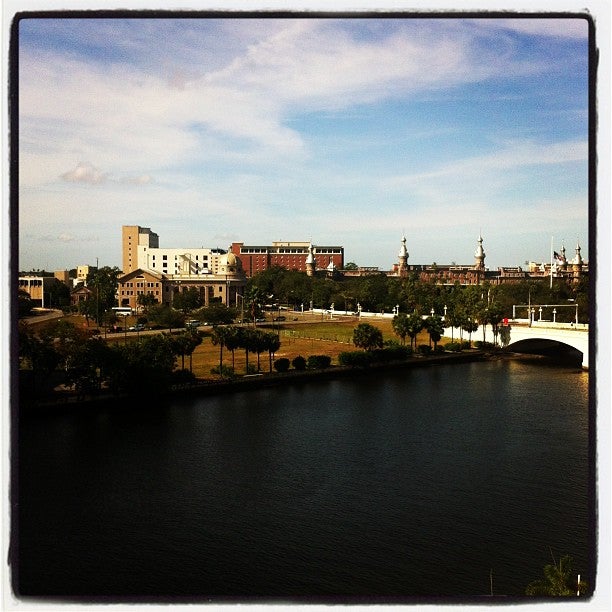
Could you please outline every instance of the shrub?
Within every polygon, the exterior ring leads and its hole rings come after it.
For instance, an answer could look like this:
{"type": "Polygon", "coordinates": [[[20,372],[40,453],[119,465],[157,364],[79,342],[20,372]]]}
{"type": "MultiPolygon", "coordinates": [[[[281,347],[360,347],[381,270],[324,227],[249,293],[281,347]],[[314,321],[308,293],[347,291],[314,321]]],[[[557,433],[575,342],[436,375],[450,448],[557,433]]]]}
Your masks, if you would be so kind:
{"type": "Polygon", "coordinates": [[[274,369],[278,372],[287,372],[290,366],[290,362],[289,359],[285,358],[279,358],[274,361],[274,369]]]}
{"type": "Polygon", "coordinates": [[[222,376],[222,377],[226,377],[231,378],[234,374],[234,370],[231,366],[223,365],[221,369],[217,366],[216,366],[211,369],[211,373],[214,374],[218,374],[222,376]]]}
{"type": "Polygon", "coordinates": [[[307,369],[323,369],[328,368],[331,364],[331,357],[327,355],[312,355],[308,357],[307,364],[307,369]]]}
{"type": "Polygon", "coordinates": [[[450,342],[444,345],[444,349],[451,352],[460,352],[462,349],[462,343],[460,342],[450,342]]]}
{"type": "Polygon", "coordinates": [[[494,348],[494,346],[492,343],[488,342],[479,341],[475,341],[473,346],[477,349],[484,350],[488,350],[494,348]]]}
{"type": "Polygon", "coordinates": [[[302,371],[306,369],[306,364],[307,366],[306,360],[305,358],[301,356],[296,356],[292,361],[292,365],[295,370],[297,370],[302,371]]]}
{"type": "Polygon", "coordinates": [[[425,344],[422,344],[418,346],[418,351],[420,354],[427,355],[431,353],[432,349],[429,345],[425,344]]]}
{"type": "Polygon", "coordinates": [[[440,354],[445,352],[445,350],[444,346],[440,345],[436,345],[433,352],[436,354],[440,354]]]}
{"type": "Polygon", "coordinates": [[[173,372],[172,374],[171,383],[174,385],[181,385],[192,384],[196,381],[196,377],[193,373],[186,369],[181,369],[173,372]]]}
{"type": "Polygon", "coordinates": [[[405,359],[411,355],[411,348],[397,344],[395,345],[389,345],[382,349],[372,351],[372,357],[375,362],[386,363],[393,361],[399,361],[405,359]]]}
{"type": "Polygon", "coordinates": [[[338,355],[338,363],[343,366],[356,367],[368,367],[372,361],[372,357],[371,353],[362,351],[346,351],[348,352],[343,352],[338,355]]]}

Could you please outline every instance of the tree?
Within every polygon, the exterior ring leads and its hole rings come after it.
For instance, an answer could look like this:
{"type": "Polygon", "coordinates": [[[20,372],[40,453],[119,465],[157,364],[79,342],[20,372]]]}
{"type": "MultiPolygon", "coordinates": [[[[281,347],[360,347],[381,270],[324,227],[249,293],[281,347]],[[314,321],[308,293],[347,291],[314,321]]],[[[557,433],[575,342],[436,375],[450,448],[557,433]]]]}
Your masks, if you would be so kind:
{"type": "Polygon", "coordinates": [[[229,335],[229,328],[226,327],[214,326],[211,338],[213,345],[217,345],[220,347],[219,366],[219,373],[223,376],[223,350],[226,345],[226,342],[229,335]]]}
{"type": "Polygon", "coordinates": [[[21,390],[29,394],[36,393],[57,367],[61,359],[59,354],[55,349],[53,345],[53,338],[39,338],[26,323],[20,322],[18,328],[18,348],[19,370],[31,370],[31,383],[21,390]]]}
{"type": "Polygon", "coordinates": [[[109,387],[117,393],[122,393],[152,396],[167,391],[171,384],[176,358],[173,348],[166,334],[147,337],[138,342],[113,347],[113,354],[110,366],[109,377],[109,387]]]}
{"type": "Polygon", "coordinates": [[[142,307],[143,311],[147,314],[149,307],[150,307],[158,303],[157,299],[152,294],[148,293],[141,293],[137,295],[136,301],[138,306],[142,307]]]}
{"type": "Polygon", "coordinates": [[[380,329],[368,323],[360,323],[353,331],[353,341],[354,345],[367,351],[383,347],[383,342],[382,333],[380,329]]]}
{"type": "Polygon", "coordinates": [[[411,341],[411,349],[415,349],[414,344],[416,343],[416,339],[421,330],[423,329],[424,323],[422,316],[416,311],[408,317],[407,326],[407,332],[410,337],[411,341]]]}
{"type": "Polygon", "coordinates": [[[275,352],[280,348],[281,344],[280,338],[277,334],[272,332],[265,333],[265,348],[269,353],[269,371],[272,372],[272,366],[275,352]]]}
{"type": "Polygon", "coordinates": [[[49,292],[49,305],[53,308],[58,308],[64,311],[68,310],[70,306],[70,290],[66,284],[55,278],[55,282],[50,285],[49,292]]]}
{"type": "Polygon", "coordinates": [[[260,354],[266,350],[267,344],[266,333],[258,329],[256,330],[252,330],[250,341],[251,346],[251,350],[257,354],[257,371],[260,372],[260,354]]]}
{"type": "Polygon", "coordinates": [[[496,302],[492,302],[489,307],[488,318],[490,324],[492,328],[494,344],[497,344],[498,335],[500,331],[500,325],[504,319],[503,315],[503,311],[500,304],[496,302]]]}
{"type": "Polygon", "coordinates": [[[589,585],[583,581],[574,581],[572,570],[572,564],[573,560],[570,555],[561,556],[558,565],[553,555],[553,564],[548,564],[543,567],[544,578],[531,582],[525,590],[525,594],[531,596],[542,596],[546,597],[557,596],[575,596],[579,592],[584,594],[589,585]]]}
{"type": "Polygon", "coordinates": [[[172,307],[180,311],[185,315],[202,306],[203,302],[202,298],[198,289],[193,286],[182,291],[179,291],[173,295],[172,307]]]}
{"type": "Polygon", "coordinates": [[[18,294],[18,317],[23,317],[28,316],[31,312],[33,308],[34,304],[29,294],[24,290],[19,289],[18,294]]]}
{"type": "Polygon", "coordinates": [[[248,289],[244,297],[245,303],[245,307],[249,310],[251,319],[254,326],[261,313],[261,305],[264,300],[265,292],[258,285],[251,285],[248,289]]]}
{"type": "Polygon", "coordinates": [[[169,306],[163,304],[159,304],[150,308],[148,315],[151,321],[163,327],[166,327],[172,330],[172,328],[177,328],[183,326],[184,322],[184,316],[169,306]]]}
{"type": "Polygon", "coordinates": [[[476,332],[478,328],[478,324],[469,317],[462,323],[462,329],[469,334],[469,343],[471,347],[471,339],[472,333],[476,332]]]}
{"type": "MultiPolygon", "coordinates": [[[[201,337],[196,333],[189,333],[185,332],[177,336],[169,336],[168,340],[173,350],[174,354],[181,357],[181,369],[185,369],[184,364],[185,355],[189,355],[190,357],[195,349],[202,341],[201,337]]],[[[191,363],[190,365],[190,372],[191,370],[191,363]]]]}
{"type": "Polygon", "coordinates": [[[441,338],[444,330],[443,322],[440,316],[434,314],[426,319],[424,327],[426,328],[430,338],[430,346],[432,342],[434,346],[434,351],[437,347],[437,344],[441,338]]]}
{"type": "Polygon", "coordinates": [[[118,283],[118,279],[122,272],[116,267],[110,267],[106,266],[98,269],[92,269],[87,276],[86,283],[87,287],[92,290],[96,306],[96,321],[99,325],[99,315],[103,312],[112,308],[116,302],[116,295],[118,283]]]}
{"type": "Polygon", "coordinates": [[[241,335],[242,328],[235,327],[231,326],[228,326],[224,328],[225,330],[225,345],[227,349],[231,351],[232,355],[232,371],[236,370],[235,369],[235,350],[240,347],[240,343],[241,335]]]}
{"type": "Polygon", "coordinates": [[[233,323],[236,316],[236,310],[223,304],[218,304],[214,303],[200,309],[193,315],[196,316],[202,321],[206,322],[211,325],[216,325],[229,324],[233,323]]]}
{"type": "Polygon", "coordinates": [[[405,345],[406,341],[406,337],[408,334],[408,323],[409,319],[408,315],[404,313],[400,313],[393,318],[392,323],[393,329],[396,335],[399,336],[402,341],[402,345],[405,345]]]}
{"type": "Polygon", "coordinates": [[[358,268],[357,264],[353,262],[349,262],[344,265],[344,270],[357,270],[358,268]]]}
{"type": "Polygon", "coordinates": [[[78,394],[98,392],[103,381],[107,379],[109,370],[113,357],[113,351],[102,338],[90,338],[89,340],[76,346],[66,365],[66,379],[68,384],[73,385],[78,394]]]}
{"type": "Polygon", "coordinates": [[[504,325],[499,328],[499,337],[502,348],[506,348],[510,343],[511,331],[511,325],[504,325]]]}

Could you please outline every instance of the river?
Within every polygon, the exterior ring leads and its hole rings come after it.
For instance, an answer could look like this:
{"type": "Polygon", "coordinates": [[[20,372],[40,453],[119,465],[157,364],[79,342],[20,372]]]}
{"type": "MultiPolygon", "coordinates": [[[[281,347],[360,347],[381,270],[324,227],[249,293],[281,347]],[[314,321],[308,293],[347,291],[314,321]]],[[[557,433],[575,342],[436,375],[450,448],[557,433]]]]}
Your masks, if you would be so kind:
{"type": "Polygon", "coordinates": [[[216,600],[267,601],[412,601],[412,597],[477,598],[489,596],[521,596],[527,583],[542,576],[542,566],[567,553],[573,557],[575,571],[593,584],[593,535],[591,520],[588,373],[575,369],[512,361],[498,361],[411,369],[200,398],[181,398],[129,408],[118,404],[73,409],[22,419],[19,432],[17,561],[13,580],[20,596],[98,598],[212,598],[216,600]]]}

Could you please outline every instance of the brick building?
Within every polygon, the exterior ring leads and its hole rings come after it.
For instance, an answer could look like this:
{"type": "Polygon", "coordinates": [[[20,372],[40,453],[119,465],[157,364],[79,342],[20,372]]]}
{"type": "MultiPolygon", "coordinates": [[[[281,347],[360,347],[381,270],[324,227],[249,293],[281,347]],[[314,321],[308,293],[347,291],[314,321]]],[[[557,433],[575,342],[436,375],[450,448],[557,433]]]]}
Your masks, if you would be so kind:
{"type": "Polygon", "coordinates": [[[241,242],[233,242],[230,248],[231,252],[240,258],[246,275],[250,277],[271,267],[278,266],[291,270],[307,272],[307,260],[311,247],[315,265],[315,270],[329,269],[330,265],[337,269],[342,269],[344,265],[344,246],[325,246],[313,245],[309,242],[293,242],[275,241],[270,245],[246,245],[241,242]]]}

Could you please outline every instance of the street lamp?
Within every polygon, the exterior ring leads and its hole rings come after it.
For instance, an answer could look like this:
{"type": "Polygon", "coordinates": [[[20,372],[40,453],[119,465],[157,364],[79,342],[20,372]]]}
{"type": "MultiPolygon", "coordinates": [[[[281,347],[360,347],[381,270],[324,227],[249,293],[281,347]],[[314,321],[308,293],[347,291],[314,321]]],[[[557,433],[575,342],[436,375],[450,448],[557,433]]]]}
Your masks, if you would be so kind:
{"type": "Polygon", "coordinates": [[[244,296],[238,293],[236,293],[236,305],[237,307],[238,298],[242,299],[241,300],[241,321],[239,322],[243,323],[244,321],[244,296]]]}

